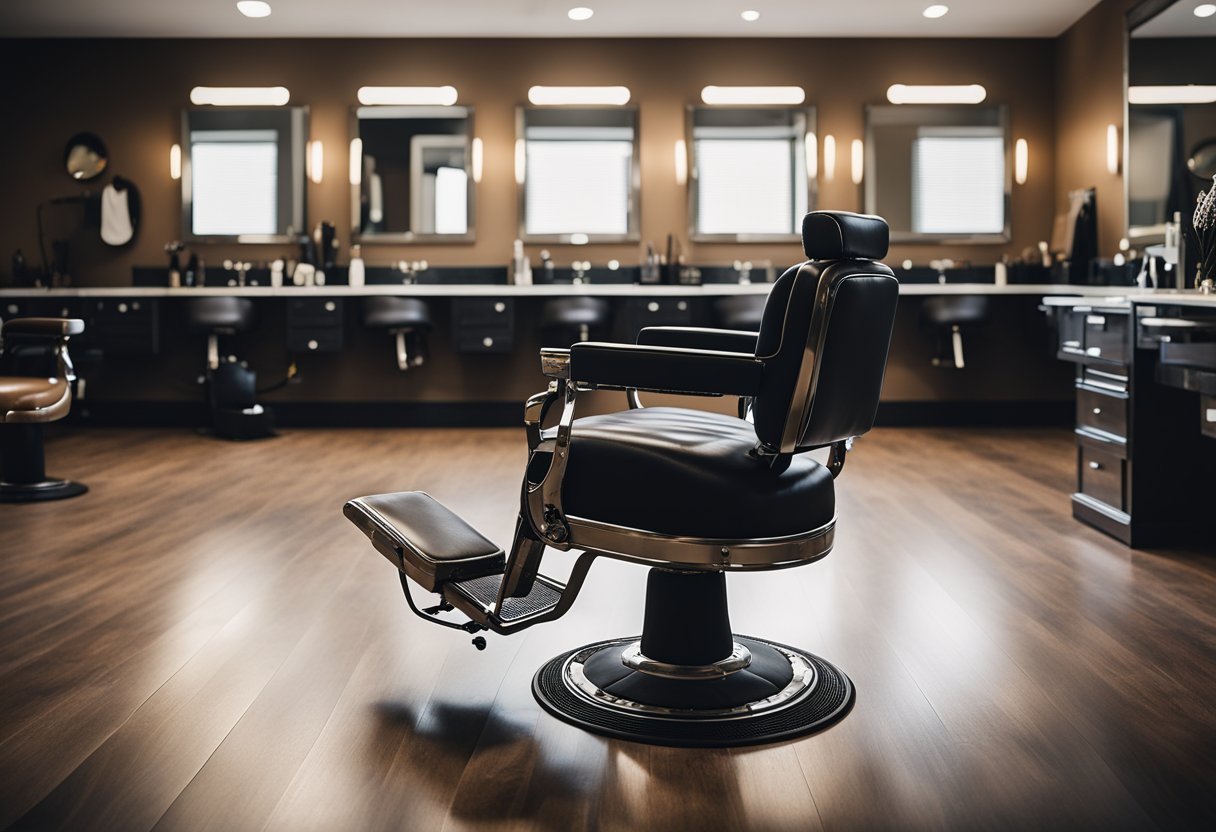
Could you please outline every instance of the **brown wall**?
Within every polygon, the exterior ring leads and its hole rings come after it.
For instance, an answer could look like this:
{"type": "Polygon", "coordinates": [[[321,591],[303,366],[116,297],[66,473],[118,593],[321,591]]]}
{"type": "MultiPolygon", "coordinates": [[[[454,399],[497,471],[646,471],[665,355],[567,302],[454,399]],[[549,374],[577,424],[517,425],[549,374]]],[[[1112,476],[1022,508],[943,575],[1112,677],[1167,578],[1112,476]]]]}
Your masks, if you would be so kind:
{"type": "MultiPolygon", "coordinates": [[[[167,177],[168,147],[179,139],[179,117],[193,85],[286,85],[294,103],[311,107],[311,135],[325,144],[325,182],[309,186],[309,223],[325,218],[338,224],[343,245],[348,242],[347,123],[357,87],[367,84],[453,84],[475,112],[475,132],[485,141],[485,175],[477,191],[477,241],[472,245],[364,247],[369,264],[422,257],[436,264],[506,264],[517,226],[513,165],[514,111],[531,84],[626,84],[641,114],[642,238],[659,241],[672,231],[687,236],[687,195],[674,181],[673,142],[683,134],[684,109],[706,84],[802,84],[818,111],[818,133],[837,137],[839,162],[835,182],[820,182],[820,207],[861,210],[860,191],[848,177],[849,143],[862,136],[865,104],[883,102],[890,83],[983,83],[990,103],[1009,105],[1013,137],[1025,137],[1030,145],[1030,180],[1013,193],[1012,242],[1007,246],[899,246],[890,254],[893,261],[947,256],[987,264],[1048,237],[1060,194],[1076,184],[1093,183],[1092,168],[1102,166],[1102,144],[1090,142],[1091,122],[1106,124],[1109,89],[1119,110],[1119,69],[1091,97],[1073,71],[1088,64],[1075,43],[1083,35],[1070,32],[1067,44],[1043,40],[357,40],[152,40],[0,41],[0,57],[7,82],[2,93],[7,122],[0,149],[3,174],[0,275],[14,249],[22,248],[30,262],[36,259],[35,205],[80,190],[62,171],[63,144],[76,130],[96,131],[111,149],[111,173],[133,179],[143,193],[144,223],[132,248],[112,251],[86,237],[72,246],[77,282],[88,286],[129,284],[131,265],[163,265],[162,244],[181,235],[179,185],[167,177]],[[1057,66],[1071,79],[1063,103],[1052,104],[1057,66]]],[[[771,259],[780,266],[802,259],[798,245],[692,245],[689,260],[700,263],[771,259]]],[[[553,247],[559,264],[580,258],[637,262],[638,246],[553,247]]],[[[255,260],[279,255],[281,247],[210,247],[202,253],[210,263],[232,255],[255,260]]],[[[1099,15],[1101,42],[1085,48],[1103,58],[1119,62],[1118,33],[1099,15]]],[[[48,212],[48,225],[60,234],[73,220],[72,207],[48,212]]],[[[1098,182],[1103,199],[1118,190],[1104,178],[1098,182]]],[[[1103,201],[1104,230],[1118,214],[1103,201]]]]}

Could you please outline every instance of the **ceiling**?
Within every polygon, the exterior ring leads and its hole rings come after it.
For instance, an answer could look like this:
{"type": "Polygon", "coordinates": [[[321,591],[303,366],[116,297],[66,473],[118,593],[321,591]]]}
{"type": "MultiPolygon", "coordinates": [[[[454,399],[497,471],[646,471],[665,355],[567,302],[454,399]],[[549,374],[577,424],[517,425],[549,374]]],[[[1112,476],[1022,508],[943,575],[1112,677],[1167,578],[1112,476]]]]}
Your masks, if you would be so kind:
{"type": "Polygon", "coordinates": [[[1216,15],[1200,18],[1194,16],[1194,8],[1199,5],[1198,0],[1183,0],[1167,8],[1136,29],[1131,36],[1136,37],[1158,38],[1169,37],[1216,37],[1216,15]]]}
{"type": "Polygon", "coordinates": [[[0,3],[0,32],[10,37],[721,37],[1056,37],[1099,1],[1087,0],[946,0],[951,12],[937,20],[925,19],[920,12],[933,0],[625,0],[433,0],[419,3],[406,0],[270,0],[274,13],[266,19],[246,19],[236,10],[235,0],[8,0],[0,3]],[[595,9],[594,17],[584,22],[569,21],[565,11],[580,3],[595,9]],[[746,24],[739,15],[746,8],[762,12],[759,21],[746,24]]]}

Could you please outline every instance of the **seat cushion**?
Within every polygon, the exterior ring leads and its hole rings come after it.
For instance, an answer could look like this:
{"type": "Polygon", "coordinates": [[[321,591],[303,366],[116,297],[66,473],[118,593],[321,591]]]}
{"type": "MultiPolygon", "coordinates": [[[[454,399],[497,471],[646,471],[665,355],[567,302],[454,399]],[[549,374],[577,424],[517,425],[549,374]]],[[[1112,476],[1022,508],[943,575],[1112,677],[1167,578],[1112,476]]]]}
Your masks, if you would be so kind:
{"type": "Polygon", "coordinates": [[[420,328],[429,329],[431,325],[431,318],[428,304],[420,299],[391,296],[366,297],[363,306],[364,325],[369,328],[392,329],[420,328]]]}
{"type": "Polygon", "coordinates": [[[39,422],[56,420],[66,415],[70,406],[70,393],[67,380],[61,378],[25,377],[0,376],[0,422],[39,422]]]}
{"type": "Polygon", "coordinates": [[[571,450],[563,490],[564,511],[569,515],[662,534],[735,540],[777,537],[809,532],[831,521],[835,513],[833,480],[826,468],[807,456],[795,457],[788,469],[777,475],[768,464],[750,453],[758,440],[750,423],[734,417],[683,408],[651,407],[577,419],[573,425],[571,450]]]}

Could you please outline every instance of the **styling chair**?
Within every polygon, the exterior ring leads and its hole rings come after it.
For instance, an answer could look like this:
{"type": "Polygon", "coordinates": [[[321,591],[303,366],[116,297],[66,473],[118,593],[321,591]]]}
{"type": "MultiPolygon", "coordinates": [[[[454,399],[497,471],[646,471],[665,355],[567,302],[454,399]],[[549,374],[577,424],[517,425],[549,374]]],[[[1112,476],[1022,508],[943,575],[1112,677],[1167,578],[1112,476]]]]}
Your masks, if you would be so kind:
{"type": "Polygon", "coordinates": [[[206,371],[203,378],[206,387],[213,432],[217,437],[232,440],[244,440],[276,436],[270,411],[256,402],[256,372],[234,355],[221,355],[221,338],[252,329],[254,321],[253,302],[246,298],[218,296],[212,297],[192,298],[186,301],[186,323],[189,330],[207,334],[206,371]]]}
{"type": "Polygon", "coordinates": [[[44,501],[78,496],[87,492],[87,486],[73,481],[49,479],[45,472],[43,425],[66,417],[70,410],[75,376],[67,345],[71,336],[81,334],[85,328],[83,320],[54,318],[19,318],[6,321],[0,329],[4,350],[0,357],[0,503],[44,501]]]}
{"type": "Polygon", "coordinates": [[[533,679],[533,694],[541,705],[560,719],[602,734],[649,743],[694,746],[746,745],[791,737],[824,727],[847,714],[854,696],[850,679],[832,664],[799,648],[731,633],[725,574],[800,566],[823,558],[832,549],[836,517],[834,483],[853,439],[871,429],[878,405],[898,296],[898,281],[880,259],[888,250],[888,226],[879,217],[823,211],[806,215],[802,233],[807,261],[786,271],[772,289],[758,333],[678,327],[646,328],[635,345],[588,342],[540,352],[548,389],[528,399],[523,413],[529,448],[513,541],[506,552],[423,492],[381,494],[348,501],[343,512],[397,568],[411,610],[428,620],[474,634],[486,629],[505,636],[560,617],[570,609],[596,557],[609,557],[649,567],[642,635],[580,646],[543,664],[533,679]],[[576,418],[577,399],[585,390],[630,388],[692,395],[749,397],[753,421],[693,409],[654,407],[576,418]],[[576,557],[564,584],[539,572],[546,547],[576,557]],[[424,608],[412,597],[417,588],[438,594],[438,601],[424,608]],[[830,448],[825,466],[803,452],[830,448]],[[561,410],[555,427],[545,427],[550,410],[561,410]]]}
{"type": "Polygon", "coordinates": [[[605,299],[591,297],[572,297],[547,300],[542,307],[541,322],[542,337],[546,344],[567,344],[602,339],[609,335],[611,320],[611,307],[605,299]]]}
{"type": "Polygon", "coordinates": [[[714,316],[719,326],[724,329],[758,332],[763,316],[767,298],[763,295],[737,295],[718,299],[713,303],[714,316]]]}
{"type": "Polygon", "coordinates": [[[986,324],[990,317],[990,302],[988,297],[976,295],[945,295],[927,298],[921,306],[920,315],[921,324],[935,331],[937,340],[936,351],[931,363],[935,366],[965,369],[965,361],[963,335],[966,331],[986,324]]]}
{"type": "Polygon", "coordinates": [[[426,302],[416,298],[389,296],[377,296],[364,299],[363,307],[363,321],[367,328],[384,330],[395,337],[397,367],[403,372],[423,364],[429,355],[428,338],[432,325],[430,310],[426,302]]]}

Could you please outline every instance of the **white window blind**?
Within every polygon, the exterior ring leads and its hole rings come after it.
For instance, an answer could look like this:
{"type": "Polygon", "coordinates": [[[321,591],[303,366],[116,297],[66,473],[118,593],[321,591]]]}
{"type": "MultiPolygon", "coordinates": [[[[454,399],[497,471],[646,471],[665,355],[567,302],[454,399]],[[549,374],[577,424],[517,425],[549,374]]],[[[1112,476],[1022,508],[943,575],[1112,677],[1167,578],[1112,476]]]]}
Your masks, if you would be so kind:
{"type": "Polygon", "coordinates": [[[575,233],[621,235],[628,234],[630,182],[633,143],[625,140],[580,141],[540,140],[531,138],[527,141],[525,213],[527,233],[531,235],[571,234],[575,233]]]}
{"type": "Polygon", "coordinates": [[[912,218],[914,232],[934,234],[1000,234],[1005,229],[1005,150],[1003,136],[990,130],[970,128],[933,128],[921,132],[912,145],[912,218]]]}
{"type": "Polygon", "coordinates": [[[468,178],[464,168],[439,167],[434,177],[435,233],[444,234],[463,234],[467,232],[467,210],[468,178]]]}
{"type": "Polygon", "coordinates": [[[805,189],[800,189],[801,200],[797,203],[794,186],[797,176],[793,157],[794,145],[789,139],[697,139],[694,148],[697,170],[697,231],[701,234],[789,234],[797,231],[795,223],[805,211],[805,189]]]}
{"type": "Polygon", "coordinates": [[[192,230],[197,235],[274,234],[278,232],[278,143],[275,131],[200,131],[192,134],[191,150],[192,230]]]}

